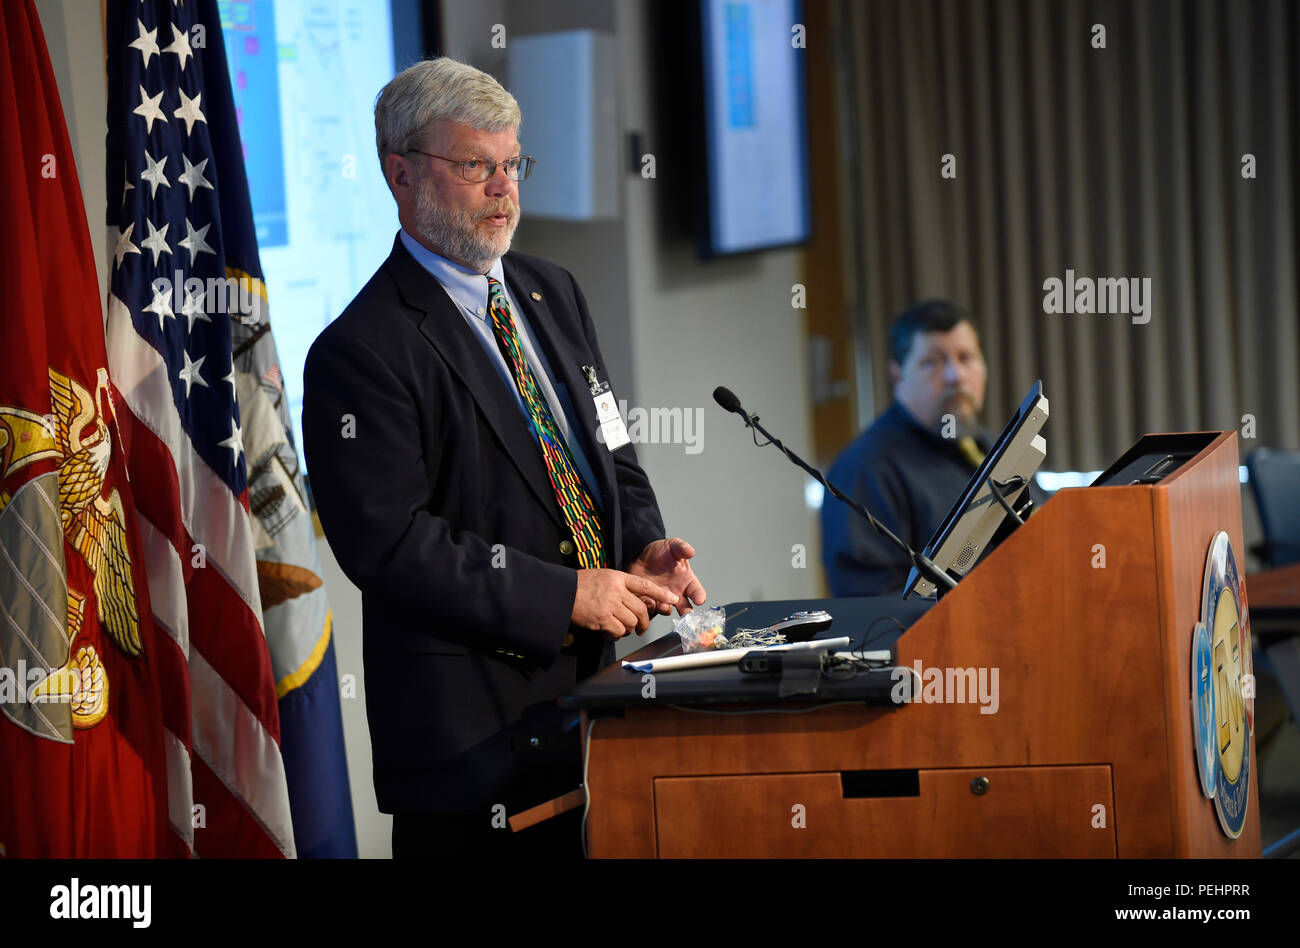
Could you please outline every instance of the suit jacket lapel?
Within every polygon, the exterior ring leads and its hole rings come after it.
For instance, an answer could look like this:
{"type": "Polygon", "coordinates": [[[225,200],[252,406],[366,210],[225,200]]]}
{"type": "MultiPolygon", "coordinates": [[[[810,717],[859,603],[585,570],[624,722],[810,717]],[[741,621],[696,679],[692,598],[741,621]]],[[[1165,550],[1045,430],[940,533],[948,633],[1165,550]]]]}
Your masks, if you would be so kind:
{"type": "Polygon", "coordinates": [[[539,446],[531,427],[462,315],[440,284],[401,246],[400,235],[386,264],[406,304],[425,313],[419,324],[420,331],[442,356],[450,370],[470,392],[479,405],[484,417],[538,501],[561,528],[566,528],[556,500],[539,446]]]}
{"type": "MultiPolygon", "coordinates": [[[[508,253],[503,259],[504,274],[512,293],[550,362],[552,370],[567,389],[573,406],[579,417],[570,420],[589,436],[583,448],[596,476],[603,501],[607,549],[612,551],[614,540],[612,518],[616,488],[614,464],[611,452],[595,438],[599,423],[587,381],[581,373],[581,364],[594,362],[590,354],[573,346],[559,328],[537,278],[508,253]]],[[[599,377],[605,380],[605,366],[598,366],[599,377]]]]}

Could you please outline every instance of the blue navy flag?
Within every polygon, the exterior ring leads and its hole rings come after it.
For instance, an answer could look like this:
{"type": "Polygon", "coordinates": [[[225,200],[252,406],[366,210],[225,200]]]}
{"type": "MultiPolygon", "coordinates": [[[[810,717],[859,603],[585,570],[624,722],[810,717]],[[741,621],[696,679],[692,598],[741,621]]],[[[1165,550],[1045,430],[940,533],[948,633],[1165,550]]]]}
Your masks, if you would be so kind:
{"type": "Polygon", "coordinates": [[[328,605],[270,324],[217,1],[144,0],[108,4],[108,217],[115,236],[108,324],[110,368],[130,410],[137,420],[128,463],[132,479],[149,482],[140,511],[154,616],[177,645],[177,681],[187,680],[188,714],[179,700],[170,706],[169,794],[173,828],[197,855],[356,856],[356,848],[328,605]]]}

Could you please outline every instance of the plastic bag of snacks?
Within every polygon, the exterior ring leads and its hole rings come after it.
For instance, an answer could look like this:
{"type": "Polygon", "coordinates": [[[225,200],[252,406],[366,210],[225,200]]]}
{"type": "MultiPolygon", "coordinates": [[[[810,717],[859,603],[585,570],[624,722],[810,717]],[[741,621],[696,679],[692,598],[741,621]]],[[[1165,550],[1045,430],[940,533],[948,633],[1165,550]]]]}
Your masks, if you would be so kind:
{"type": "Polygon", "coordinates": [[[681,638],[683,653],[688,654],[725,646],[725,608],[719,606],[701,609],[698,608],[674,621],[674,630],[681,638]]]}

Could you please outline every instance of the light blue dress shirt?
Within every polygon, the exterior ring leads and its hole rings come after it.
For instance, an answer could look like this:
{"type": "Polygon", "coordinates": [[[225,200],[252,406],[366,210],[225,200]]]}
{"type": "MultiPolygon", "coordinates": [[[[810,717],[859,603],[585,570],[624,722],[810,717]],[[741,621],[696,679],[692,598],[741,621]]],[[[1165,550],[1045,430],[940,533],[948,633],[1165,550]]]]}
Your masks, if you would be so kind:
{"type": "Polygon", "coordinates": [[[524,357],[532,371],[582,478],[598,508],[603,509],[602,499],[594,474],[579,438],[574,436],[569,419],[578,417],[565,384],[557,381],[539,347],[534,344],[533,334],[505,279],[501,259],[497,259],[487,274],[481,274],[430,251],[413,238],[402,228],[400,240],[417,262],[437,280],[460,311],[515,400],[528,426],[532,429],[531,417],[498,344],[488,310],[488,275],[497,280],[502,286],[509,304],[524,357]]]}

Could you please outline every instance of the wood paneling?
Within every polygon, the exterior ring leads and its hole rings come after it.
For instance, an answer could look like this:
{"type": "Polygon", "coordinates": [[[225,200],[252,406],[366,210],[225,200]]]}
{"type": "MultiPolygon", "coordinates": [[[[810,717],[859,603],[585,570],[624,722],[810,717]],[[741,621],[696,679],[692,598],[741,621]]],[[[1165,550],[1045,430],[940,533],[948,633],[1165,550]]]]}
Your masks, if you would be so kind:
{"type": "Polygon", "coordinates": [[[1106,818],[1112,810],[1110,769],[1103,765],[1086,766],[923,770],[918,773],[918,796],[845,798],[839,773],[782,774],[754,776],[662,778],[655,782],[659,856],[670,858],[838,857],[851,854],[875,857],[1115,857],[1115,833],[1106,818]],[[972,791],[972,780],[987,779],[987,789],[979,794],[972,791]]]}
{"type": "Polygon", "coordinates": [[[814,466],[827,467],[860,430],[855,399],[854,344],[849,300],[845,291],[848,280],[845,269],[844,222],[841,212],[846,203],[845,179],[833,18],[828,0],[807,0],[803,8],[808,46],[805,54],[810,187],[812,207],[812,237],[801,253],[802,281],[806,289],[805,331],[811,347],[817,336],[829,342],[831,355],[828,382],[843,382],[842,392],[812,403],[814,466]]]}

